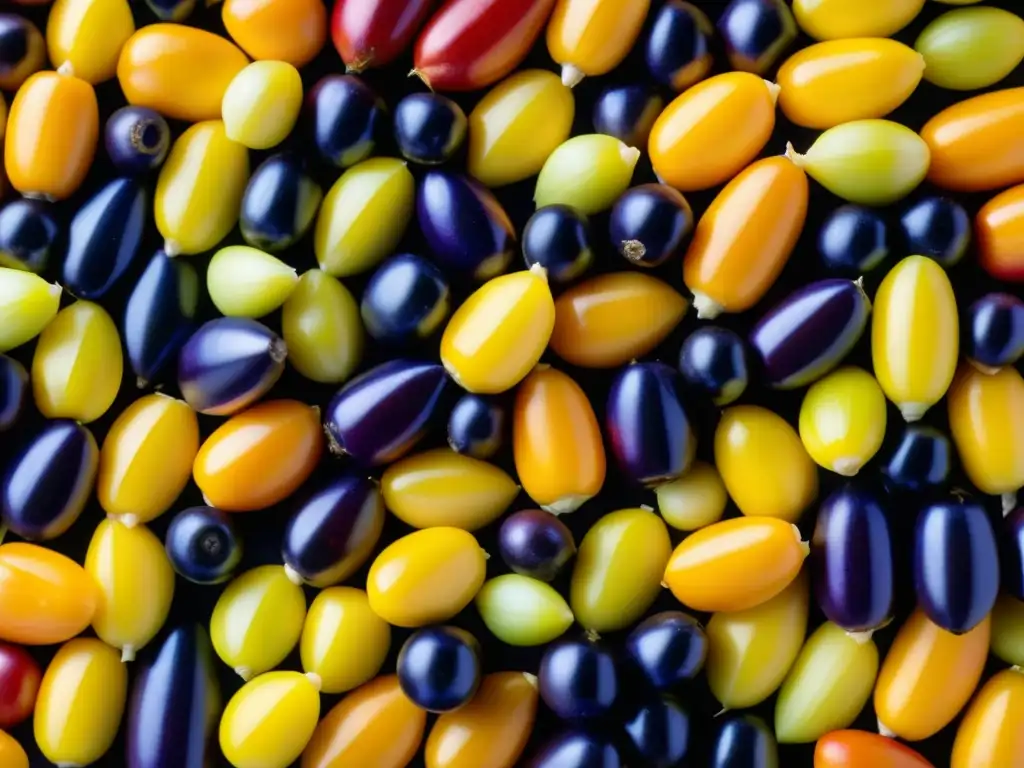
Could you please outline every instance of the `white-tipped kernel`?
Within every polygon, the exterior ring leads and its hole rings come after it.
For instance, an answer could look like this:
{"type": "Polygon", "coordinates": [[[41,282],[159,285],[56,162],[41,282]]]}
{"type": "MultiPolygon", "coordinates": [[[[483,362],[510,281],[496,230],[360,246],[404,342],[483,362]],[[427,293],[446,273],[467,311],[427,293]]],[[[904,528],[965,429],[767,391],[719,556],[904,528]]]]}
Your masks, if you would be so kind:
{"type": "Polygon", "coordinates": [[[693,306],[697,313],[698,319],[715,319],[723,312],[724,307],[706,295],[700,292],[694,291],[693,306]]]}
{"type": "Polygon", "coordinates": [[[562,65],[561,74],[561,81],[565,87],[572,88],[579,84],[586,76],[584,72],[578,67],[572,64],[567,63],[562,65]]]}

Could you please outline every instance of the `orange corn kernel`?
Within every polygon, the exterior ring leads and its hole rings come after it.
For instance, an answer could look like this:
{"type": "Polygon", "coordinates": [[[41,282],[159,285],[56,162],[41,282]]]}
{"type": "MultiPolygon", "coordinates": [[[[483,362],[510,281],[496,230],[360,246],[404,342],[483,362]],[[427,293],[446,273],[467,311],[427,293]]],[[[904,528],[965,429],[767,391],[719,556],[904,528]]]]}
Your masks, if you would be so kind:
{"type": "Polygon", "coordinates": [[[225,0],[222,10],[222,19],[229,35],[252,59],[284,61],[298,68],[304,66],[320,52],[326,39],[327,17],[325,4],[320,0],[225,0]]]}
{"type": "Polygon", "coordinates": [[[1024,183],[996,195],[980,208],[975,219],[975,234],[980,266],[997,279],[1017,282],[1024,281],[1024,183]]]}
{"type": "Polygon", "coordinates": [[[932,764],[912,749],[890,738],[866,731],[850,730],[838,730],[824,736],[818,740],[814,754],[814,768],[860,768],[869,766],[875,768],[934,768],[932,764]]]}

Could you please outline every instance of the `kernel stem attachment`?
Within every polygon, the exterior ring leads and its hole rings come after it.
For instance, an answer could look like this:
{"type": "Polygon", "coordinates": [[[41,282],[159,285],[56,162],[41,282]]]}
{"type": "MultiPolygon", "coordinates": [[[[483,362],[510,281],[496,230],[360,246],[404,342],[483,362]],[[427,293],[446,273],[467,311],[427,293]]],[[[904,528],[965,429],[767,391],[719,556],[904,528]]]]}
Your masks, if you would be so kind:
{"type": "Polygon", "coordinates": [[[777,103],[778,97],[781,91],[781,86],[776,83],[766,80],[764,80],[766,86],[773,104],[777,103]]]}
{"type": "Polygon", "coordinates": [[[123,646],[121,650],[121,661],[125,663],[134,661],[136,657],[136,649],[131,644],[123,646]]]}
{"type": "Polygon", "coordinates": [[[784,154],[784,156],[792,162],[798,167],[803,168],[805,167],[805,155],[797,152],[791,142],[787,142],[784,154]]]}
{"type": "Polygon", "coordinates": [[[432,93],[434,90],[430,81],[426,74],[417,69],[413,68],[408,74],[409,77],[417,77],[432,93]]]}
{"type": "Polygon", "coordinates": [[[573,88],[581,82],[586,76],[582,70],[574,64],[567,63],[562,65],[561,72],[561,80],[564,86],[569,88],[573,88]]]}
{"type": "Polygon", "coordinates": [[[74,76],[75,74],[73,65],[70,61],[66,60],[58,67],[56,71],[59,75],[66,76],[74,76]]]}
{"type": "Polygon", "coordinates": [[[860,645],[863,645],[871,641],[874,631],[875,630],[866,630],[868,631],[856,632],[847,632],[847,635],[853,640],[860,645]]]}
{"type": "Polygon", "coordinates": [[[852,477],[857,475],[862,465],[858,459],[852,458],[841,458],[834,461],[832,467],[832,471],[844,477],[852,477]]]}
{"type": "Polygon", "coordinates": [[[724,311],[724,307],[705,294],[694,290],[693,295],[693,306],[697,313],[698,319],[707,319],[712,320],[718,317],[724,311]]]}
{"type": "Polygon", "coordinates": [[[1002,513],[1004,517],[1008,516],[1017,506],[1017,491],[1012,491],[1001,494],[1001,503],[1002,513]]]}
{"type": "Polygon", "coordinates": [[[288,580],[295,585],[301,587],[303,583],[303,577],[288,564],[284,564],[283,569],[288,580]]]}
{"type": "Polygon", "coordinates": [[[903,403],[898,406],[902,416],[907,423],[911,423],[919,421],[927,411],[929,406],[923,403],[903,403]]]}
{"type": "Polygon", "coordinates": [[[880,735],[884,736],[888,738],[896,738],[897,734],[882,723],[881,720],[876,720],[877,725],[877,729],[880,735]]]}

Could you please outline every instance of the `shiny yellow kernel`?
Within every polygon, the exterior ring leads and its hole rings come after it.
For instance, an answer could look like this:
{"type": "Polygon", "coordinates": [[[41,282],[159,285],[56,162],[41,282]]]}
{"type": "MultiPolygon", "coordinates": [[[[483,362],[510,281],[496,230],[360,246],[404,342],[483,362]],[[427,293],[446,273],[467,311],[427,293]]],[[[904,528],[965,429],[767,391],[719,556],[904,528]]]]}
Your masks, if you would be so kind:
{"type": "Polygon", "coordinates": [[[122,48],[135,31],[133,16],[127,0],[55,0],[47,17],[46,40],[50,60],[57,72],[75,76],[93,84],[98,84],[115,76],[118,61],[122,48]]]}
{"type": "Polygon", "coordinates": [[[547,71],[532,69],[514,74],[491,89],[478,103],[468,117],[468,144],[467,167],[470,174],[487,186],[492,188],[523,180],[539,173],[551,153],[570,137],[575,110],[574,100],[571,90],[562,84],[557,75],[547,71]]]}
{"type": "Polygon", "coordinates": [[[113,320],[100,305],[86,301],[78,301],[59,312],[41,334],[33,357],[31,375],[35,403],[41,414],[50,419],[67,418],[88,424],[104,415],[116,399],[121,383],[123,368],[121,340],[113,320]]]}
{"type": "Polygon", "coordinates": [[[371,566],[367,579],[367,591],[371,607],[376,614],[394,626],[415,627],[442,622],[452,618],[471,602],[484,582],[486,570],[485,554],[472,534],[457,528],[437,527],[415,532],[399,539],[380,552],[371,566]]]}
{"type": "Polygon", "coordinates": [[[684,316],[689,305],[686,299],[665,282],[644,273],[631,271],[609,273],[591,278],[571,287],[559,296],[555,303],[555,324],[551,338],[551,347],[561,358],[574,365],[591,368],[610,368],[619,366],[649,353],[672,332],[684,316]]]}
{"type": "Polygon", "coordinates": [[[985,6],[952,10],[935,19],[920,33],[914,47],[924,58],[926,65],[924,76],[930,83],[952,90],[971,90],[985,88],[995,84],[1010,74],[1024,58],[1024,18],[1003,9],[985,6]]]}
{"type": "Polygon", "coordinates": [[[519,383],[538,362],[550,339],[555,322],[555,308],[546,274],[542,268],[536,268],[496,277],[477,289],[452,315],[442,335],[440,354],[443,365],[460,386],[473,393],[494,394],[504,392],[519,383]]]}
{"type": "Polygon", "coordinates": [[[547,28],[546,38],[548,50],[553,60],[562,67],[562,82],[569,86],[577,85],[585,76],[604,75],[616,68],[630,51],[639,35],[650,5],[650,0],[559,0],[547,28]]]}
{"type": "Polygon", "coordinates": [[[913,49],[899,42],[882,38],[858,38],[823,42],[804,48],[787,59],[779,69],[776,80],[780,88],[778,105],[791,122],[806,127],[824,129],[854,120],[884,117],[903,103],[916,88],[921,79],[925,64],[921,55],[913,49]]]}
{"type": "Polygon", "coordinates": [[[859,367],[848,366],[836,370],[812,385],[804,396],[799,417],[800,438],[807,452],[818,465],[844,476],[854,476],[877,453],[885,436],[886,422],[886,398],[874,377],[859,367]]]}
{"type": "Polygon", "coordinates": [[[381,477],[381,489],[386,507],[398,518],[414,528],[453,527],[473,531],[490,524],[506,510],[518,494],[519,488],[513,479],[499,467],[445,448],[438,448],[409,456],[389,466],[381,477]]]}
{"type": "Polygon", "coordinates": [[[925,0],[794,0],[792,9],[797,22],[801,29],[813,38],[820,40],[866,37],[889,37],[910,23],[924,7],[925,0]]]}
{"type": "Polygon", "coordinates": [[[744,515],[772,517],[794,523],[817,496],[818,484],[816,468],[795,430],[777,414],[758,406],[733,406],[724,411],[716,429],[714,442],[715,462],[729,495],[744,515]]]}
{"type": "Polygon", "coordinates": [[[215,247],[237,224],[242,198],[249,175],[248,151],[244,146],[229,139],[222,121],[212,120],[192,125],[175,141],[158,177],[154,205],[156,224],[165,241],[164,248],[168,255],[197,254],[215,247]]]}
{"type": "Polygon", "coordinates": [[[572,625],[574,618],[573,612],[562,596],[551,586],[541,581],[515,573],[501,575],[486,582],[477,594],[475,602],[482,619],[490,632],[504,643],[514,646],[536,646],[548,643],[560,636],[572,625]]]}
{"type": "Polygon", "coordinates": [[[404,161],[382,157],[366,160],[351,167],[334,183],[323,200],[315,227],[314,250],[320,269],[336,277],[350,276],[369,270],[393,252],[404,234],[413,212],[415,193],[415,182],[404,161]]]}
{"type": "Polygon", "coordinates": [[[247,246],[236,245],[223,248],[215,253],[209,264],[206,277],[208,293],[215,306],[225,316],[257,318],[268,314],[282,305],[291,294],[299,280],[295,270],[277,258],[255,248],[247,246]]]}
{"type": "Polygon", "coordinates": [[[813,742],[830,731],[846,728],[852,724],[870,697],[878,670],[879,658],[878,650],[873,640],[863,636],[853,636],[831,622],[825,622],[809,637],[781,687],[775,710],[775,730],[778,741],[784,744],[813,742]]]}
{"type": "Polygon", "coordinates": [[[234,768],[286,768],[298,758],[310,740],[316,728],[320,710],[319,681],[316,675],[287,671],[266,672],[243,685],[228,702],[221,717],[219,729],[219,740],[221,751],[234,768]]]}
{"type": "Polygon", "coordinates": [[[685,531],[694,531],[719,521],[724,513],[729,499],[723,480],[715,467],[705,462],[695,461],[684,475],[678,479],[655,488],[658,504],[658,511],[667,523],[675,529],[685,531]]]}
{"type": "Polygon", "coordinates": [[[741,709],[755,706],[769,697],[782,683],[804,643],[807,627],[809,592],[807,572],[805,568],[781,593],[761,605],[741,611],[714,613],[706,627],[709,644],[706,668],[710,691],[726,709],[741,709]]]}
{"type": "Polygon", "coordinates": [[[58,311],[62,289],[59,285],[48,283],[37,275],[24,271],[0,267],[0,353],[8,351],[33,339],[52,321],[58,311]]]}
{"type": "Polygon", "coordinates": [[[601,134],[588,134],[574,137],[566,141],[550,154],[539,174],[533,200],[538,208],[556,204],[568,205],[587,215],[598,213],[611,207],[615,201],[628,187],[640,154],[640,149],[627,146],[617,138],[601,134]]]}
{"type": "Polygon", "coordinates": [[[235,76],[225,92],[222,104],[222,118],[228,138],[252,149],[269,149],[282,142],[289,134],[297,121],[303,98],[303,86],[298,70],[289,63],[281,61],[257,61],[248,65],[235,76]]]}
{"type": "Polygon", "coordinates": [[[66,643],[57,652],[44,673],[35,706],[33,728],[36,743],[46,759],[59,766],[86,766],[99,761],[114,743],[125,707],[128,683],[128,671],[115,650],[95,638],[77,638],[66,643]]]}
{"type": "Polygon", "coordinates": [[[927,410],[944,396],[953,379],[958,357],[959,327],[955,294],[946,273],[935,261],[923,256],[909,256],[894,266],[883,280],[875,295],[871,332],[873,369],[875,376],[889,400],[895,403],[907,422],[919,420],[927,410]]]}
{"type": "Polygon", "coordinates": [[[85,569],[93,578],[99,588],[99,599],[92,625],[97,635],[106,643],[121,650],[121,658],[127,662],[159,632],[167,618],[174,592],[175,575],[162,543],[145,525],[128,526],[118,521],[108,519],[99,523],[90,542],[85,561],[85,569]]]}
{"type": "Polygon", "coordinates": [[[336,586],[321,590],[311,604],[303,626],[300,642],[301,663],[304,671],[314,673],[321,678],[321,691],[330,694],[344,693],[369,681],[379,672],[387,656],[391,642],[390,626],[371,610],[366,592],[356,588],[336,586]]]}
{"type": "Polygon", "coordinates": [[[991,652],[1006,663],[1015,666],[1024,667],[1024,602],[1023,602],[1006,593],[1000,595],[991,614],[991,652]]]}
{"type": "Polygon", "coordinates": [[[1014,766],[1024,764],[1024,672],[1018,668],[1001,671],[989,679],[969,706],[956,734],[951,757],[951,768],[977,768],[981,766],[1014,766]]]}
{"type": "Polygon", "coordinates": [[[348,379],[359,365],[364,347],[364,332],[358,305],[349,290],[334,277],[318,269],[312,269],[302,274],[282,308],[282,334],[288,349],[288,362],[304,377],[320,383],[340,383],[348,379]]]}
{"type": "Polygon", "coordinates": [[[255,567],[233,579],[219,597],[210,619],[210,634],[214,649],[220,659],[245,680],[273,669],[293,650],[300,637],[306,615],[306,602],[301,586],[289,580],[284,568],[275,564],[255,567]]]}

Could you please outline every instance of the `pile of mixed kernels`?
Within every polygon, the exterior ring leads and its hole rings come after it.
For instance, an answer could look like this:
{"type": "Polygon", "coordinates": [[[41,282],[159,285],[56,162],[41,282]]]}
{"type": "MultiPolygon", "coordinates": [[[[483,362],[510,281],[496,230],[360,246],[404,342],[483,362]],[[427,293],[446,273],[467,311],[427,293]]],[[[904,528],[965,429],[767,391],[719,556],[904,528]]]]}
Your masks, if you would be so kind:
{"type": "Polygon", "coordinates": [[[1024,475],[1024,300],[1024,86],[1024,20],[1010,10],[965,0],[444,0],[226,0],[210,9],[188,0],[17,0],[0,18],[0,88],[7,92],[0,233],[0,443],[0,767],[118,765],[134,768],[400,768],[415,763],[432,768],[797,768],[1024,768],[1024,729],[1024,475]]]}

